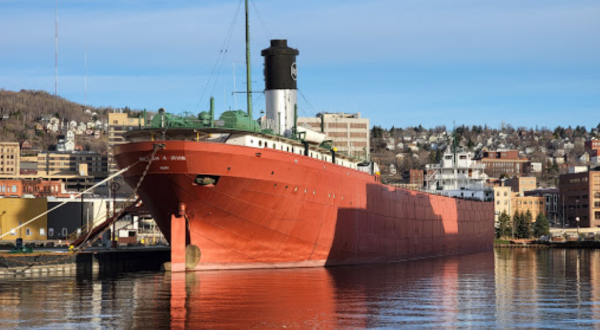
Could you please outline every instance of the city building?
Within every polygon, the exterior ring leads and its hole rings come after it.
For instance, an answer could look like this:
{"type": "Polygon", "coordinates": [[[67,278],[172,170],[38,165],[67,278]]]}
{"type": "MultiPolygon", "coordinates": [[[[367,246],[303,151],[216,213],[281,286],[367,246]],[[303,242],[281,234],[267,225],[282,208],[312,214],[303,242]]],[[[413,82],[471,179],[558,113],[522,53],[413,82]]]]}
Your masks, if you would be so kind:
{"type": "Polygon", "coordinates": [[[584,146],[590,157],[597,157],[600,153],[600,140],[597,140],[593,139],[591,140],[585,141],[584,146]]]}
{"type": "Polygon", "coordinates": [[[0,175],[5,176],[15,176],[19,175],[20,171],[20,147],[18,142],[0,142],[0,175]]]}
{"type": "Polygon", "coordinates": [[[110,174],[117,172],[118,169],[114,160],[112,151],[114,146],[127,142],[124,137],[124,133],[138,128],[142,125],[144,125],[144,118],[132,117],[129,114],[120,112],[108,113],[108,170],[110,174]]]}
{"type": "Polygon", "coordinates": [[[559,202],[559,190],[556,188],[548,188],[544,189],[537,189],[523,192],[525,196],[530,196],[543,197],[545,200],[545,213],[551,225],[558,226],[562,226],[562,215],[561,208],[559,202]]]}
{"type": "Polygon", "coordinates": [[[508,215],[512,217],[513,215],[512,208],[512,204],[511,200],[513,195],[511,191],[511,187],[507,186],[493,186],[494,202],[494,208],[495,214],[494,218],[496,225],[499,221],[499,217],[504,211],[508,215]]]}
{"type": "Polygon", "coordinates": [[[545,197],[529,196],[514,196],[511,200],[511,207],[513,214],[517,212],[525,214],[528,211],[530,211],[532,216],[532,222],[535,222],[537,216],[541,213],[545,213],[545,197]]]}
{"type": "Polygon", "coordinates": [[[510,181],[510,183],[512,191],[517,193],[521,196],[524,196],[525,191],[528,191],[533,190],[537,188],[537,181],[536,177],[518,177],[514,176],[510,181]]]}
{"type": "Polygon", "coordinates": [[[36,175],[37,173],[37,154],[34,156],[25,156],[21,155],[20,160],[20,174],[23,175],[36,175]]]}
{"type": "Polygon", "coordinates": [[[90,176],[96,178],[107,178],[107,155],[93,152],[56,152],[48,151],[43,153],[38,154],[37,161],[38,161],[37,168],[38,175],[42,177],[48,177],[56,175],[72,175],[85,177],[90,176]]]}
{"type": "Polygon", "coordinates": [[[314,117],[299,117],[297,121],[297,126],[309,125],[314,131],[321,131],[321,126],[326,136],[326,140],[332,140],[334,145],[339,151],[361,159],[368,159],[369,155],[370,145],[369,119],[361,117],[360,113],[351,114],[343,113],[322,113],[314,117]]]}
{"type": "Polygon", "coordinates": [[[54,196],[55,197],[68,197],[69,195],[66,191],[64,183],[60,181],[44,180],[36,179],[38,180],[18,179],[0,179],[0,197],[33,197],[37,198],[54,196]]]}
{"type": "Polygon", "coordinates": [[[479,163],[472,158],[472,153],[468,152],[460,152],[454,153],[448,148],[439,164],[430,164],[426,165],[425,188],[428,192],[437,193],[451,197],[458,197],[488,201],[493,200],[493,188],[485,183],[488,177],[484,172],[485,166],[479,163]]]}
{"type": "Polygon", "coordinates": [[[541,162],[530,162],[524,164],[525,167],[524,172],[528,174],[535,173],[541,173],[543,168],[543,166],[541,162]]]}
{"type": "Polygon", "coordinates": [[[0,198],[0,236],[9,233],[11,235],[4,236],[2,240],[14,243],[17,238],[21,238],[25,241],[38,241],[47,239],[47,219],[46,215],[42,215],[39,219],[30,223],[19,229],[16,228],[37,216],[47,211],[47,198],[0,198]]]}
{"type": "Polygon", "coordinates": [[[521,176],[524,172],[524,168],[529,161],[528,159],[520,159],[516,150],[509,150],[505,151],[484,151],[475,159],[485,166],[485,173],[491,177],[498,177],[502,176],[506,177],[521,176]]]}
{"type": "Polygon", "coordinates": [[[565,225],[569,227],[594,228],[600,228],[600,171],[597,167],[595,170],[587,171],[582,171],[570,170],[568,174],[560,175],[559,180],[560,204],[564,210],[565,225]]]}

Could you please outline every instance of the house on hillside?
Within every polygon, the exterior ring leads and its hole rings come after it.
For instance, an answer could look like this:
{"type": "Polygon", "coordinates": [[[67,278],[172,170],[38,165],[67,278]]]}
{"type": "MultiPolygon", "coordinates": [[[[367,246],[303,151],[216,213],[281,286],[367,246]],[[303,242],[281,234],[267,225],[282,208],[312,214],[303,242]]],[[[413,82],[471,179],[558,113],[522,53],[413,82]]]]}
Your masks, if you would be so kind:
{"type": "Polygon", "coordinates": [[[28,141],[26,140],[22,142],[20,147],[22,151],[24,150],[28,150],[32,149],[32,144],[28,141]]]}

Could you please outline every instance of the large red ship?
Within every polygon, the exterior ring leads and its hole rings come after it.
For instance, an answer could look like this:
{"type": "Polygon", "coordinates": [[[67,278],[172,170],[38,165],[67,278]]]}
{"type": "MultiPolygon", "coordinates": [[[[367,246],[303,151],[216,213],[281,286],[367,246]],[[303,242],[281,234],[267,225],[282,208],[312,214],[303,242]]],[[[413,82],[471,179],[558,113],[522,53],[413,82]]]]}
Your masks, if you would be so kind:
{"type": "MultiPolygon", "coordinates": [[[[122,168],[136,164],[124,174],[125,181],[134,188],[142,178],[138,193],[172,247],[172,270],[306,267],[391,262],[428,257],[459,254],[493,249],[493,204],[451,198],[393,187],[381,183],[373,164],[337,152],[330,141],[324,141],[324,134],[296,126],[296,58],[298,50],[288,47],[286,40],[271,40],[271,47],[262,51],[265,61],[265,82],[266,115],[260,124],[252,118],[250,96],[248,102],[248,112],[226,111],[215,121],[212,103],[210,112],[203,112],[195,119],[172,116],[161,110],[139,130],[128,133],[131,142],[114,147],[115,162],[122,168]],[[152,159],[147,156],[158,147],[152,159]]],[[[251,89],[248,77],[248,96],[251,89]]]]}

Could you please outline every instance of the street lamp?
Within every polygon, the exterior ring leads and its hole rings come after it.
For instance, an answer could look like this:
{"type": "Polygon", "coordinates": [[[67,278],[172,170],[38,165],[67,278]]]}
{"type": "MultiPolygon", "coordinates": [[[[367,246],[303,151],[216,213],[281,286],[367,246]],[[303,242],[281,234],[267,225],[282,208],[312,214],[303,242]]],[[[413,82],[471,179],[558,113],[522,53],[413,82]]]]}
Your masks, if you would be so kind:
{"type": "Polygon", "coordinates": [[[579,230],[579,224],[578,209],[578,205],[579,201],[580,200],[576,199],[576,206],[575,210],[576,222],[579,230]]]}

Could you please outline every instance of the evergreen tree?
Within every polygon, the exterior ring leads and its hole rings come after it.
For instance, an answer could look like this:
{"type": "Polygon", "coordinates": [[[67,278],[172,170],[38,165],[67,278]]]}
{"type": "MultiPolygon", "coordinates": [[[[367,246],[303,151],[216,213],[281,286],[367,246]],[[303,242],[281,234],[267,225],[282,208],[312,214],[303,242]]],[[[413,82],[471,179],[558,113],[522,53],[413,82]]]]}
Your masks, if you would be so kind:
{"type": "Polygon", "coordinates": [[[534,227],[534,237],[539,237],[550,234],[549,233],[549,223],[547,218],[543,212],[540,212],[536,218],[536,221],[533,227],[534,227]]]}
{"type": "Polygon", "coordinates": [[[532,215],[531,213],[528,209],[527,212],[523,214],[523,212],[521,215],[522,219],[521,223],[521,227],[519,231],[520,233],[521,238],[526,238],[526,239],[531,237],[531,233],[532,215]]]}
{"type": "Polygon", "coordinates": [[[511,237],[512,233],[512,225],[510,216],[505,212],[507,211],[503,211],[499,216],[498,220],[499,222],[498,235],[499,239],[501,237],[511,237]]]}
{"type": "Polygon", "coordinates": [[[515,212],[515,217],[514,215],[513,220],[515,227],[515,237],[517,238],[526,239],[531,237],[531,223],[532,217],[530,211],[527,211],[527,213],[523,213],[515,212]]]}
{"type": "Polygon", "coordinates": [[[516,211],[515,212],[512,218],[512,226],[514,237],[519,238],[521,238],[519,234],[519,230],[522,226],[522,215],[520,212],[516,211]]]}

